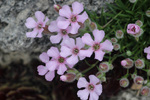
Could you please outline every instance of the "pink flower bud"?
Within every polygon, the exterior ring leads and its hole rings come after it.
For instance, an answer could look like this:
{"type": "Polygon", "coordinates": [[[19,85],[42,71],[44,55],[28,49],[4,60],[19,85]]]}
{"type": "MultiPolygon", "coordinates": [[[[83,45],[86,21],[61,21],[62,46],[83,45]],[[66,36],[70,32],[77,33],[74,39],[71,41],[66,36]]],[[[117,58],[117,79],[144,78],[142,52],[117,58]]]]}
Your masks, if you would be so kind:
{"type": "Polygon", "coordinates": [[[101,71],[100,71],[96,73],[96,77],[100,78],[105,74],[101,71]]]}
{"type": "Polygon", "coordinates": [[[140,32],[140,27],[138,25],[134,24],[128,24],[127,29],[127,33],[130,34],[136,34],[140,32]]]}
{"type": "Polygon", "coordinates": [[[115,51],[119,50],[120,48],[120,44],[116,43],[113,45],[115,51]]]}
{"type": "Polygon", "coordinates": [[[129,80],[126,78],[122,78],[119,82],[121,87],[125,87],[124,88],[128,87],[129,83],[129,80]]]}
{"type": "Polygon", "coordinates": [[[137,25],[141,27],[142,25],[143,27],[143,22],[141,20],[137,20],[135,23],[137,25]]]}
{"type": "Polygon", "coordinates": [[[140,94],[144,96],[149,96],[150,94],[150,88],[149,88],[146,86],[145,86],[141,88],[140,94]]]}
{"type": "Polygon", "coordinates": [[[115,36],[119,39],[123,38],[124,34],[122,30],[117,30],[115,35],[117,35],[115,36]]]}
{"type": "Polygon", "coordinates": [[[134,79],[137,75],[137,73],[136,75],[135,73],[130,76],[134,79]]]}
{"type": "Polygon", "coordinates": [[[139,69],[141,69],[145,67],[145,65],[144,60],[140,59],[137,59],[135,62],[135,67],[139,69]]]}
{"type": "Polygon", "coordinates": [[[134,83],[138,85],[139,85],[143,84],[144,80],[144,78],[140,76],[136,76],[134,79],[134,83]]]}
{"type": "Polygon", "coordinates": [[[131,58],[127,58],[121,61],[121,65],[125,68],[129,69],[129,68],[133,67],[133,60],[129,59],[131,58]]]}
{"type": "Polygon", "coordinates": [[[58,13],[59,11],[62,7],[60,5],[56,4],[55,3],[54,8],[58,13]]]}
{"type": "Polygon", "coordinates": [[[133,34],[131,35],[137,38],[140,37],[143,33],[144,32],[143,29],[140,29],[140,32],[136,33],[137,34],[133,34]]]}
{"type": "Polygon", "coordinates": [[[76,74],[71,73],[67,73],[67,74],[60,76],[60,80],[66,82],[73,82],[76,78],[76,74]]]}
{"type": "Polygon", "coordinates": [[[96,29],[97,29],[97,27],[96,23],[92,22],[91,22],[89,27],[91,31],[92,31],[96,29]]]}
{"type": "Polygon", "coordinates": [[[111,42],[113,43],[117,43],[119,41],[115,38],[111,38],[111,42]]]}
{"type": "Polygon", "coordinates": [[[147,10],[146,12],[146,16],[149,17],[150,17],[150,10],[147,10]]]}
{"type": "Polygon", "coordinates": [[[102,72],[108,72],[109,70],[109,66],[108,62],[104,62],[100,63],[99,67],[102,72]]]}

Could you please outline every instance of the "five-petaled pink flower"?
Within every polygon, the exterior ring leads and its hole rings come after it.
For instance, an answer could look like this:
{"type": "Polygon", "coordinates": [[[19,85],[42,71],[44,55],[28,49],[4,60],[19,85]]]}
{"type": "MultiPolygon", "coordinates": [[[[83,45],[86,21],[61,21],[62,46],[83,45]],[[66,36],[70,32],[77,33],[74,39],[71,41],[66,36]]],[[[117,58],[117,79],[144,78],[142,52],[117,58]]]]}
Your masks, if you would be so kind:
{"type": "Polygon", "coordinates": [[[63,40],[65,40],[69,38],[68,34],[70,33],[71,27],[72,26],[68,26],[66,29],[62,29],[58,28],[57,24],[59,20],[60,21],[64,21],[66,19],[62,17],[58,17],[56,21],[52,21],[48,28],[50,32],[57,32],[57,35],[53,36],[50,37],[51,42],[54,43],[59,43],[63,37],[63,40]]]}
{"type": "Polygon", "coordinates": [[[112,43],[108,40],[106,40],[102,43],[100,43],[103,39],[105,35],[104,31],[102,30],[98,31],[100,30],[95,29],[93,32],[94,37],[94,41],[92,38],[89,33],[84,34],[84,36],[82,38],[83,43],[84,43],[90,46],[87,50],[81,50],[81,54],[83,54],[82,56],[90,57],[94,51],[95,53],[95,59],[100,60],[98,61],[102,61],[103,59],[103,57],[105,53],[105,51],[112,51],[113,47],[112,43]]]}
{"type": "MultiPolygon", "coordinates": [[[[48,68],[42,65],[39,65],[37,68],[38,74],[42,76],[45,75],[45,79],[48,81],[52,81],[55,76],[55,72],[53,71],[48,70],[48,68]]],[[[49,59],[49,55],[48,57],[47,53],[43,52],[39,57],[42,62],[46,64],[47,62],[48,64],[49,59]]]]}
{"type": "Polygon", "coordinates": [[[64,74],[64,73],[67,69],[66,65],[71,68],[74,66],[70,65],[66,62],[67,58],[60,56],[59,50],[55,47],[51,47],[48,51],[48,53],[47,51],[48,56],[52,57],[50,61],[47,63],[46,64],[47,68],[51,71],[57,70],[57,73],[60,75],[64,74]]]}
{"type": "Polygon", "coordinates": [[[49,19],[47,17],[45,18],[45,15],[40,11],[36,11],[35,14],[36,19],[37,17],[37,22],[31,17],[27,18],[26,23],[25,22],[26,27],[32,29],[30,28],[34,28],[32,32],[27,32],[26,35],[28,37],[34,38],[37,37],[41,38],[42,36],[42,32],[45,30],[43,28],[45,27],[46,23],[49,19]],[[45,19],[45,21],[43,20],[45,19]]]}
{"type": "Polygon", "coordinates": [[[140,32],[140,27],[138,25],[134,24],[128,24],[127,29],[127,33],[131,34],[133,34],[131,35],[136,34],[140,32]]]}
{"type": "Polygon", "coordinates": [[[83,14],[79,15],[84,9],[83,6],[84,5],[80,3],[76,1],[76,3],[75,1],[72,5],[72,11],[71,9],[68,5],[64,5],[62,8],[62,9],[59,10],[59,15],[64,17],[67,19],[64,21],[59,21],[58,23],[58,27],[62,29],[66,29],[71,23],[71,28],[70,33],[75,34],[77,33],[79,28],[80,28],[80,24],[79,26],[78,22],[83,23],[84,23],[85,20],[88,19],[88,16],[86,12],[83,12],[83,14]]]}
{"type": "Polygon", "coordinates": [[[147,59],[150,59],[150,46],[144,49],[144,53],[147,53],[147,59]]]}
{"type": "Polygon", "coordinates": [[[101,96],[102,90],[102,85],[100,84],[100,80],[95,76],[94,75],[90,75],[89,77],[90,81],[89,84],[84,77],[79,78],[77,85],[78,88],[86,88],[82,90],[79,90],[77,93],[78,97],[80,97],[80,99],[85,100],[87,100],[90,93],[90,95],[89,100],[98,100],[99,96],[100,94],[101,96]]]}
{"type": "Polygon", "coordinates": [[[66,61],[70,64],[73,65],[77,63],[79,60],[79,59],[82,60],[86,57],[85,56],[81,56],[80,50],[84,47],[85,44],[82,42],[81,38],[77,37],[79,38],[76,38],[76,42],[75,44],[75,40],[71,38],[67,40],[64,41],[61,47],[61,54],[60,52],[61,56],[65,57],[69,57],[68,58],[66,61]]]}

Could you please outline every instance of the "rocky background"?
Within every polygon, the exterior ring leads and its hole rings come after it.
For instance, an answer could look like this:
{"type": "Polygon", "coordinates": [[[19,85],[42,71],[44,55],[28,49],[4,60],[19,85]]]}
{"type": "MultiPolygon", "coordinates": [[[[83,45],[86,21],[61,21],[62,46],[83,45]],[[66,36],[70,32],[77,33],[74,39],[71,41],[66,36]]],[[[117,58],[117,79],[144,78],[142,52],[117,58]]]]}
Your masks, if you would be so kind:
{"type": "MultiPolygon", "coordinates": [[[[9,66],[18,66],[13,64],[16,63],[21,63],[21,66],[25,67],[25,65],[29,65],[31,68],[31,63],[35,58],[38,59],[39,54],[43,52],[43,51],[47,51],[50,46],[52,45],[49,40],[49,36],[43,36],[42,38],[38,39],[39,38],[34,39],[28,38],[26,36],[26,32],[29,31],[25,26],[25,22],[28,17],[34,16],[35,11],[41,11],[51,20],[49,21],[55,20],[58,15],[58,13],[54,10],[53,5],[54,4],[53,0],[0,0],[0,69],[8,67],[9,66]]],[[[73,3],[71,2],[77,1],[82,2],[85,6],[85,8],[91,11],[95,11],[100,14],[102,6],[106,12],[107,8],[106,3],[112,3],[115,1],[113,0],[56,0],[57,3],[62,6],[66,4],[69,5],[73,3]]],[[[112,97],[111,100],[149,100],[148,98],[144,97],[135,97],[136,94],[135,91],[131,91],[130,89],[122,92],[117,96],[112,97]]],[[[31,91],[30,90],[30,89],[34,91],[34,89],[23,87],[23,89],[31,91]]],[[[1,70],[0,70],[0,75],[5,74],[1,72],[1,70]]],[[[22,87],[17,87],[17,89],[22,89],[22,87]]],[[[1,75],[0,77],[0,82],[2,82],[1,77],[1,75]]],[[[36,70],[35,66],[32,70],[34,69],[36,72],[36,70]]],[[[12,68],[9,68],[9,72],[10,70],[12,68]]],[[[1,96],[1,91],[0,93],[0,98],[1,96]]],[[[4,84],[6,82],[4,81],[3,81],[4,84]]],[[[23,75],[25,75],[25,71],[23,75]]],[[[11,71],[14,70],[13,68],[11,71]]],[[[38,99],[41,100],[43,99],[38,99]]]]}

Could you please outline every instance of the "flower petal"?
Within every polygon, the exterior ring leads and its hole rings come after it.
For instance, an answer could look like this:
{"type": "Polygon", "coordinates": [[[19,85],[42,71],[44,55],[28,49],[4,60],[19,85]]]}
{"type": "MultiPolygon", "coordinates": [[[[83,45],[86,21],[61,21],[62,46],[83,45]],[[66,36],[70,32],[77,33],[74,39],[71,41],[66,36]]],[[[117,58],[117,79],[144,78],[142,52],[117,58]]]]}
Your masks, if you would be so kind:
{"type": "Polygon", "coordinates": [[[79,60],[77,55],[73,55],[71,56],[66,60],[68,64],[73,65],[75,65],[79,60]]]}
{"type": "Polygon", "coordinates": [[[28,28],[35,28],[36,26],[36,21],[31,17],[27,18],[26,21],[25,26],[28,28]]]}
{"type": "Polygon", "coordinates": [[[78,81],[77,86],[79,88],[87,87],[88,86],[88,82],[87,81],[84,77],[80,77],[78,81]]]}
{"type": "Polygon", "coordinates": [[[101,95],[102,91],[102,85],[100,84],[98,85],[96,85],[95,88],[95,92],[99,95],[101,95]]]}
{"type": "Polygon", "coordinates": [[[78,28],[79,30],[80,26],[76,21],[75,23],[71,23],[71,28],[70,33],[74,34],[78,33],[78,28]]]}
{"type": "Polygon", "coordinates": [[[85,33],[82,37],[83,44],[84,43],[88,45],[91,46],[93,45],[93,41],[89,33],[85,33]]]}
{"type": "Polygon", "coordinates": [[[86,12],[85,12],[82,14],[77,16],[77,21],[83,23],[84,23],[87,18],[88,20],[88,16],[86,12]]]}
{"type": "Polygon", "coordinates": [[[87,50],[80,50],[79,55],[85,57],[83,56],[87,57],[91,57],[91,56],[93,53],[93,51],[91,47],[87,50]]]}
{"type": "Polygon", "coordinates": [[[104,42],[100,44],[100,48],[103,50],[112,51],[113,50],[113,46],[111,42],[109,40],[105,40],[104,42]]]}
{"type": "Polygon", "coordinates": [[[57,61],[48,61],[50,62],[46,63],[46,66],[48,70],[52,71],[57,70],[55,69],[59,66],[58,65],[57,61]]]}
{"type": "Polygon", "coordinates": [[[59,75],[63,75],[64,73],[67,69],[65,65],[66,64],[60,64],[57,72],[59,75]]]}
{"type": "Polygon", "coordinates": [[[49,26],[48,29],[50,32],[58,32],[59,30],[58,25],[57,27],[57,22],[56,21],[52,21],[49,26]]]}
{"type": "Polygon", "coordinates": [[[99,51],[95,51],[95,59],[98,59],[96,60],[102,61],[104,56],[105,52],[101,51],[103,50],[97,50],[99,51]]]}
{"type": "Polygon", "coordinates": [[[147,59],[150,59],[150,54],[147,54],[147,59]]]}
{"type": "Polygon", "coordinates": [[[65,21],[58,21],[57,26],[59,26],[57,27],[61,29],[65,29],[69,26],[70,22],[67,20],[65,21]]]}
{"type": "Polygon", "coordinates": [[[39,31],[35,28],[32,32],[28,32],[27,31],[26,36],[31,38],[35,38],[38,32],[39,31]]]}
{"type": "Polygon", "coordinates": [[[60,54],[62,57],[66,57],[72,54],[71,49],[65,46],[61,46],[61,50],[60,54]]]}
{"type": "Polygon", "coordinates": [[[49,61],[49,57],[46,52],[43,52],[39,57],[42,62],[47,63],[49,61]]]}
{"type": "Polygon", "coordinates": [[[94,75],[91,75],[89,76],[90,82],[91,83],[95,85],[99,82],[101,81],[94,75]]]}
{"type": "Polygon", "coordinates": [[[83,48],[85,44],[83,43],[81,38],[77,37],[79,38],[76,38],[76,45],[79,49],[83,48]]]}
{"type": "Polygon", "coordinates": [[[150,47],[144,49],[144,53],[150,53],[150,47]]]}
{"type": "Polygon", "coordinates": [[[36,11],[35,14],[36,19],[37,17],[38,22],[43,22],[45,17],[45,15],[40,11],[36,11]]]}
{"type": "Polygon", "coordinates": [[[45,75],[46,74],[48,70],[45,66],[41,65],[40,64],[37,68],[38,74],[41,75],[45,75]]]}
{"type": "Polygon", "coordinates": [[[53,47],[51,47],[47,52],[48,56],[52,57],[56,59],[60,56],[58,49],[59,48],[53,47]]]}
{"type": "Polygon", "coordinates": [[[44,28],[46,24],[49,20],[48,17],[46,17],[44,23],[43,21],[43,26],[44,28]]]}
{"type": "Polygon", "coordinates": [[[83,11],[84,7],[83,9],[83,4],[80,3],[76,1],[77,2],[72,3],[73,14],[77,15],[78,14],[79,14],[83,11]]]}
{"type": "Polygon", "coordinates": [[[90,92],[90,96],[89,100],[98,100],[99,96],[94,92],[90,92]]]}
{"type": "Polygon", "coordinates": [[[81,100],[87,100],[88,99],[89,91],[86,89],[82,90],[80,90],[77,92],[78,98],[79,96],[81,100]]]}
{"type": "Polygon", "coordinates": [[[48,81],[52,81],[55,76],[55,75],[54,71],[50,71],[52,72],[48,72],[45,76],[45,79],[48,81]]]}
{"type": "Polygon", "coordinates": [[[58,33],[58,34],[50,37],[50,41],[53,43],[59,43],[61,41],[62,37],[60,33],[58,33]]]}
{"type": "Polygon", "coordinates": [[[43,27],[42,29],[38,30],[38,33],[36,37],[41,38],[42,36],[42,32],[44,31],[43,27]]]}
{"type": "Polygon", "coordinates": [[[71,10],[69,6],[68,5],[64,5],[62,8],[62,9],[59,10],[59,15],[65,17],[70,18],[71,14],[71,10]]]}
{"type": "Polygon", "coordinates": [[[105,35],[104,31],[102,30],[99,31],[98,29],[95,29],[93,32],[95,42],[99,42],[98,43],[102,41],[105,35]]]}

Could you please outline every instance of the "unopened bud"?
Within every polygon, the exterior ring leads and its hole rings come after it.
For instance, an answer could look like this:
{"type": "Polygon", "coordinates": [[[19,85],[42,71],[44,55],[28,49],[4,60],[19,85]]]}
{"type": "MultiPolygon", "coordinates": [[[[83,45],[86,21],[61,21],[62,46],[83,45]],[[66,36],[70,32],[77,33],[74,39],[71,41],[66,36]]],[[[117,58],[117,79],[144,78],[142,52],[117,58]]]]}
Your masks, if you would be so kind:
{"type": "Polygon", "coordinates": [[[92,32],[94,29],[97,29],[97,27],[96,23],[92,22],[91,22],[89,27],[92,32]]]}
{"type": "MultiPolygon", "coordinates": [[[[137,39],[140,39],[139,38],[143,33],[144,32],[142,28],[140,28],[140,31],[138,33],[134,34],[131,35],[133,36],[137,39]]],[[[139,40],[137,40],[137,41],[138,41],[139,40]]]]}
{"type": "Polygon", "coordinates": [[[109,68],[111,71],[114,67],[112,64],[109,64],[109,68]]]}
{"type": "Polygon", "coordinates": [[[109,66],[108,62],[104,62],[100,63],[99,67],[102,72],[108,72],[109,70],[109,66]]]}
{"type": "Polygon", "coordinates": [[[145,86],[141,88],[140,94],[143,96],[149,96],[150,94],[150,88],[149,88],[146,86],[145,86]]]}
{"type": "Polygon", "coordinates": [[[141,27],[142,25],[143,27],[143,22],[141,20],[137,20],[135,23],[137,25],[141,27]]]}
{"type": "Polygon", "coordinates": [[[119,82],[121,87],[124,87],[125,88],[129,86],[129,80],[126,78],[122,78],[119,82]]]}
{"type": "Polygon", "coordinates": [[[124,34],[122,30],[117,30],[115,35],[117,35],[115,36],[119,39],[123,38],[124,34]]]}
{"type": "Polygon", "coordinates": [[[60,5],[56,4],[54,4],[54,8],[58,13],[59,11],[62,7],[60,5]]]}
{"type": "Polygon", "coordinates": [[[134,79],[137,75],[137,73],[136,75],[135,73],[130,76],[134,79]]]}
{"type": "Polygon", "coordinates": [[[131,58],[127,58],[121,61],[121,65],[125,68],[129,69],[129,68],[133,67],[133,60],[129,59],[131,58]]]}
{"type": "Polygon", "coordinates": [[[132,3],[134,3],[138,0],[129,0],[131,4],[132,3]]]}
{"type": "Polygon", "coordinates": [[[76,74],[71,73],[67,73],[67,74],[60,76],[60,80],[66,82],[73,82],[76,78],[76,74]]]}
{"type": "Polygon", "coordinates": [[[99,79],[103,82],[106,82],[106,77],[104,76],[99,79]]]}
{"type": "Polygon", "coordinates": [[[147,70],[147,75],[150,76],[150,69],[147,70]]]}
{"type": "Polygon", "coordinates": [[[147,10],[146,12],[146,16],[149,17],[150,17],[150,10],[147,10]]]}
{"type": "Polygon", "coordinates": [[[136,76],[134,79],[134,83],[138,85],[142,85],[144,81],[144,78],[140,76],[136,76]]]}
{"type": "Polygon", "coordinates": [[[117,43],[119,41],[115,38],[111,38],[111,42],[113,43],[117,43]]]}
{"type": "Polygon", "coordinates": [[[113,45],[114,50],[116,51],[120,49],[120,44],[116,43],[113,45]]]}
{"type": "Polygon", "coordinates": [[[100,78],[105,74],[101,71],[100,71],[96,73],[96,77],[100,78]]]}
{"type": "Polygon", "coordinates": [[[130,51],[128,51],[126,52],[127,56],[131,56],[132,54],[132,52],[130,51]]]}
{"type": "Polygon", "coordinates": [[[145,64],[143,59],[137,59],[135,62],[135,67],[139,69],[141,69],[145,67],[145,64]]]}

